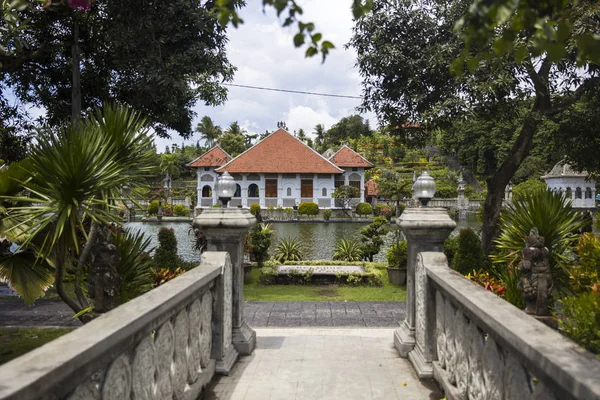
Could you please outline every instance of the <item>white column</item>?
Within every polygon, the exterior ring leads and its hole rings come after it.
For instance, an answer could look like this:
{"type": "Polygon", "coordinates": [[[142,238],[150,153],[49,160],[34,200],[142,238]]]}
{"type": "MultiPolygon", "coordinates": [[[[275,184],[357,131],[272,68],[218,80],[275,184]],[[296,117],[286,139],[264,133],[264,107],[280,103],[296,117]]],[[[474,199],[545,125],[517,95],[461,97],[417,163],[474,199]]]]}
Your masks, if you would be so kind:
{"type": "Polygon", "coordinates": [[[344,175],[344,184],[345,186],[349,185],[349,174],[345,173],[347,172],[345,170],[343,177],[344,175]]]}
{"type": "Polygon", "coordinates": [[[248,190],[247,175],[242,175],[242,181],[240,185],[241,187],[241,201],[242,207],[247,208],[248,206],[248,190]]]}
{"type": "Polygon", "coordinates": [[[318,204],[318,199],[319,195],[318,190],[318,174],[314,174],[313,177],[313,202],[317,204],[318,204]]]}
{"type": "Polygon", "coordinates": [[[361,178],[360,183],[360,194],[361,202],[364,202],[365,200],[364,191],[364,169],[361,169],[359,172],[361,178]]]}
{"type": "Polygon", "coordinates": [[[265,209],[265,178],[264,174],[260,174],[260,180],[258,184],[259,188],[259,202],[261,209],[265,209]]]}
{"type": "Polygon", "coordinates": [[[278,174],[277,183],[277,206],[279,207],[283,206],[283,198],[284,194],[283,187],[283,183],[282,174],[278,174]]]}

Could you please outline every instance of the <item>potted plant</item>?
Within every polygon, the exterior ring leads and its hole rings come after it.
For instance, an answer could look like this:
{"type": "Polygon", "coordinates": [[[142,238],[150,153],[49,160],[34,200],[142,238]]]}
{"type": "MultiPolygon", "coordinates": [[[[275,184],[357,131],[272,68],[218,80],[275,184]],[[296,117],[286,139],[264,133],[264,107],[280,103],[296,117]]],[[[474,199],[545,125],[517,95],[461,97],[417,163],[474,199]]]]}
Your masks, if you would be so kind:
{"type": "Polygon", "coordinates": [[[407,244],[406,240],[400,240],[400,232],[398,232],[398,240],[395,241],[386,252],[386,257],[388,264],[387,270],[390,283],[396,285],[403,285],[406,283],[408,255],[407,254],[407,244]]]}
{"type": "Polygon", "coordinates": [[[332,214],[332,210],[330,209],[327,209],[323,210],[323,215],[324,221],[328,222],[332,214]]]}

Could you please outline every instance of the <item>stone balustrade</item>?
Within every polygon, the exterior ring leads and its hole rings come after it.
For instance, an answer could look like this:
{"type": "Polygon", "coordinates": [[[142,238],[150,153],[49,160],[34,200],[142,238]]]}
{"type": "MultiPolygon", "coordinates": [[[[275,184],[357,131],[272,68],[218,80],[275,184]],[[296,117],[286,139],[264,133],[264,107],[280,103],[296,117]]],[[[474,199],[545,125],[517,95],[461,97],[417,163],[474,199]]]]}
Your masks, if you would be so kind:
{"type": "Polygon", "coordinates": [[[201,265],[131,301],[103,315],[74,331],[20,357],[0,367],[0,398],[20,400],[39,399],[196,399],[215,373],[227,373],[239,355],[232,344],[232,269],[229,255],[224,252],[206,252],[203,257],[201,265]]]}
{"type": "Polygon", "coordinates": [[[415,270],[416,304],[416,345],[408,356],[417,371],[432,371],[433,378],[443,387],[447,399],[537,399],[541,400],[600,399],[600,360],[557,332],[502,299],[465,278],[448,267],[446,258],[442,252],[420,252],[418,256],[415,270]]]}

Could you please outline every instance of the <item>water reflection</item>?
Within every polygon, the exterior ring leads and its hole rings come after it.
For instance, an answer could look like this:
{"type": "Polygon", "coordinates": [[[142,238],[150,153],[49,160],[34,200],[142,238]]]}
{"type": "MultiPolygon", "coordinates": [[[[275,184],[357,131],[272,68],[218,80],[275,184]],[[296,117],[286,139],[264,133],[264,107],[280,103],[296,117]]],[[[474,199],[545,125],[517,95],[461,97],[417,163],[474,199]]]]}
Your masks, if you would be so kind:
{"type": "MultiPolygon", "coordinates": [[[[329,223],[316,222],[312,223],[293,223],[275,222],[271,224],[275,232],[273,243],[271,250],[273,252],[279,238],[290,237],[299,238],[305,247],[304,254],[305,259],[332,259],[336,240],[343,238],[348,238],[360,240],[360,229],[368,225],[368,222],[360,223],[341,222],[329,223]]],[[[146,236],[151,236],[152,246],[158,246],[157,234],[161,227],[173,228],[178,242],[178,253],[186,261],[199,262],[200,256],[198,252],[194,250],[194,238],[189,232],[190,224],[183,222],[166,222],[160,223],[133,222],[125,224],[125,228],[136,231],[142,230],[146,236]]],[[[386,225],[390,231],[386,236],[381,251],[373,258],[377,261],[385,261],[385,252],[393,240],[393,231],[399,229],[396,224],[386,225]]],[[[479,232],[481,225],[477,220],[474,213],[468,213],[466,219],[457,220],[457,232],[459,228],[470,227],[479,232]]]]}

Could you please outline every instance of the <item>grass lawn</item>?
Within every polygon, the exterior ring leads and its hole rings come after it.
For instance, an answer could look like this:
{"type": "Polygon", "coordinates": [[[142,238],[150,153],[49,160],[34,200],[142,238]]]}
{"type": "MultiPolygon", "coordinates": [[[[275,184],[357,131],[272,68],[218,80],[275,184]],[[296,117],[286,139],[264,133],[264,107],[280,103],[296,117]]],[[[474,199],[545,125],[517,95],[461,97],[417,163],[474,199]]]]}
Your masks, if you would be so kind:
{"type": "Polygon", "coordinates": [[[0,365],[20,356],[54,339],[72,331],[72,328],[61,328],[59,329],[51,328],[45,329],[0,329],[0,365]]]}
{"type": "Polygon", "coordinates": [[[406,301],[406,287],[391,285],[388,279],[386,267],[387,263],[376,263],[375,266],[381,270],[382,274],[383,287],[370,287],[366,286],[354,287],[343,285],[262,285],[259,282],[260,268],[253,268],[251,278],[248,283],[244,285],[244,296],[246,301],[366,301],[406,301]]]}

